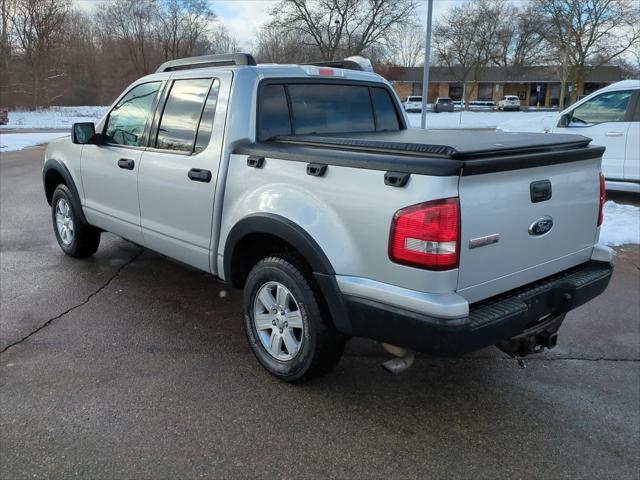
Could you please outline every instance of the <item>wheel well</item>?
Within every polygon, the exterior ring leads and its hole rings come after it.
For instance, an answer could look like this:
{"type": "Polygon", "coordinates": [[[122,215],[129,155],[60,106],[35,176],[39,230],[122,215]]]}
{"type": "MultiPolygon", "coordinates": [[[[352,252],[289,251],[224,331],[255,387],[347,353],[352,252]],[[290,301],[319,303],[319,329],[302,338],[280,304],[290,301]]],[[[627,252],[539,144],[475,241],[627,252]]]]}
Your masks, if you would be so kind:
{"type": "Polygon", "coordinates": [[[243,288],[248,275],[254,265],[262,259],[275,254],[287,252],[288,253],[298,253],[302,259],[304,257],[291,244],[279,237],[268,233],[250,233],[245,236],[238,242],[233,250],[231,265],[231,278],[226,280],[231,282],[234,287],[239,288],[243,288]]]}
{"type": "Polygon", "coordinates": [[[64,178],[58,171],[54,169],[50,169],[45,176],[44,182],[46,198],[50,206],[51,205],[52,197],[55,190],[58,185],[62,184],[66,184],[64,178]]]}

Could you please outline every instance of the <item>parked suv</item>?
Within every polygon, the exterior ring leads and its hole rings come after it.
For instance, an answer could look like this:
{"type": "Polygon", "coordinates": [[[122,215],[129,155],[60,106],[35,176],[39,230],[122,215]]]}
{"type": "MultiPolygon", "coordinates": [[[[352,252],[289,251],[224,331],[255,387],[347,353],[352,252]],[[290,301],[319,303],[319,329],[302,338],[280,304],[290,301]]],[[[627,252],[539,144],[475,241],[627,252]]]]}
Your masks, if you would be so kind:
{"type": "Polygon", "coordinates": [[[454,112],[454,103],[452,99],[448,97],[438,97],[434,103],[432,109],[435,113],[444,112],[454,112]]]}
{"type": "Polygon", "coordinates": [[[411,113],[418,113],[422,112],[422,96],[408,96],[404,104],[404,108],[406,112],[411,113]]]}
{"type": "Polygon", "coordinates": [[[374,73],[320,65],[257,65],[250,55],[238,54],[173,60],[127,88],[98,123],[75,123],[71,136],[48,144],[42,176],[55,234],[62,251],[73,257],[88,257],[97,251],[104,230],[216,276],[243,291],[244,324],[249,345],[262,365],[276,377],[292,382],[325,372],[337,363],[349,338],[356,336],[380,340],[407,365],[414,349],[438,355],[456,355],[495,344],[512,355],[524,355],[553,347],[566,313],[603,292],[612,274],[611,250],[597,244],[604,198],[599,166],[603,150],[581,136],[483,132],[429,131],[410,129],[400,103],[389,83],[374,73]]]}
{"type": "Polygon", "coordinates": [[[502,111],[513,110],[520,110],[520,100],[518,96],[508,95],[503,97],[498,103],[498,110],[504,110],[502,111]]]}

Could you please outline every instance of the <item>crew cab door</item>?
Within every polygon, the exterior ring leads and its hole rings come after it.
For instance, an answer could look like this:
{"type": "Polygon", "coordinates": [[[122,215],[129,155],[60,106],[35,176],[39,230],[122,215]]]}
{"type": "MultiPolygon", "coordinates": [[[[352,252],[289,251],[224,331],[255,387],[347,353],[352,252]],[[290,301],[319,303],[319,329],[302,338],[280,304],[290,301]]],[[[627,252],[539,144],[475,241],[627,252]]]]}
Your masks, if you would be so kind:
{"type": "Polygon", "coordinates": [[[81,175],[84,193],[84,202],[86,215],[91,224],[114,233],[139,244],[143,244],[140,222],[140,214],[137,183],[141,157],[146,144],[146,139],[162,82],[156,81],[137,85],[130,89],[114,106],[107,117],[102,132],[104,143],[98,145],[88,144],[83,146],[81,161],[81,175]]]}
{"type": "Polygon", "coordinates": [[[626,149],[626,155],[624,167],[624,179],[628,181],[640,181],[640,90],[636,91],[635,111],[628,131],[626,149]]]}
{"type": "Polygon", "coordinates": [[[602,171],[607,179],[624,179],[624,169],[627,139],[631,122],[633,90],[621,90],[604,92],[575,107],[564,121],[565,125],[554,128],[554,133],[578,133],[593,139],[592,144],[606,147],[602,162],[602,171]]]}
{"type": "Polygon", "coordinates": [[[226,107],[232,72],[218,72],[215,77],[197,76],[193,73],[177,73],[173,75],[158,106],[151,130],[149,145],[142,155],[138,183],[142,231],[145,245],[154,250],[206,271],[210,271],[210,247],[215,190],[222,147],[226,107]]]}

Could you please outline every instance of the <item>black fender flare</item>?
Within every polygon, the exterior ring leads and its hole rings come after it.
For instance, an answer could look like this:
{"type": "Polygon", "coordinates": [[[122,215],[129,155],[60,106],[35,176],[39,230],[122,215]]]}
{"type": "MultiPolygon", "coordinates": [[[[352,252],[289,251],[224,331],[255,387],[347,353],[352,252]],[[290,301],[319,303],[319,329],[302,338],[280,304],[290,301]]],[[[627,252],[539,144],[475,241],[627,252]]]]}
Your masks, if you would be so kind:
{"type": "Polygon", "coordinates": [[[48,195],[46,181],[49,172],[54,171],[62,177],[66,186],[68,187],[71,192],[74,211],[79,213],[78,214],[83,223],[87,224],[89,223],[85,217],[78,191],[72,176],[67,167],[61,162],[55,159],[51,158],[46,160],[43,167],[42,177],[45,194],[48,204],[51,205],[51,197],[48,195]]]}
{"type": "Polygon", "coordinates": [[[245,217],[235,224],[229,233],[225,242],[223,262],[225,279],[229,281],[232,277],[231,273],[233,254],[238,243],[247,235],[254,233],[270,234],[292,245],[306,260],[314,272],[334,275],[335,272],[330,262],[316,241],[301,226],[282,216],[270,213],[255,213],[245,217]]]}
{"type": "Polygon", "coordinates": [[[280,215],[269,213],[255,213],[242,218],[231,230],[225,242],[223,262],[224,273],[226,281],[231,283],[232,274],[231,273],[234,251],[239,242],[247,235],[254,233],[270,234],[285,241],[294,247],[305,259],[311,267],[314,277],[323,295],[332,317],[335,328],[346,335],[352,331],[345,304],[335,277],[335,271],[326,255],[312,236],[298,224],[280,215]]]}

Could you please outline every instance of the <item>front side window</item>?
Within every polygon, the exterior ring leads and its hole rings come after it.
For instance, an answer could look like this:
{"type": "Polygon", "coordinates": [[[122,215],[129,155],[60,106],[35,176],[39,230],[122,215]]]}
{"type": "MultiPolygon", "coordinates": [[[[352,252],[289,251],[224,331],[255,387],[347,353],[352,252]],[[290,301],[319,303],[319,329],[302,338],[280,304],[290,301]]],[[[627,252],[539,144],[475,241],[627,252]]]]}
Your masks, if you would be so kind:
{"type": "Polygon", "coordinates": [[[631,91],[615,91],[613,92],[605,92],[587,101],[574,109],[572,113],[570,124],[572,126],[579,126],[590,125],[608,122],[624,122],[627,109],[632,93],[631,91]]]}
{"type": "Polygon", "coordinates": [[[159,149],[172,150],[189,153],[193,151],[197,131],[204,103],[209,91],[212,81],[211,79],[186,79],[174,81],[166,101],[159,125],[155,147],[159,149]]]}
{"type": "Polygon", "coordinates": [[[115,106],[110,113],[107,122],[105,129],[106,143],[131,146],[142,146],[144,133],[147,122],[150,116],[156,95],[162,82],[150,82],[135,87],[128,92],[115,106]]]}

